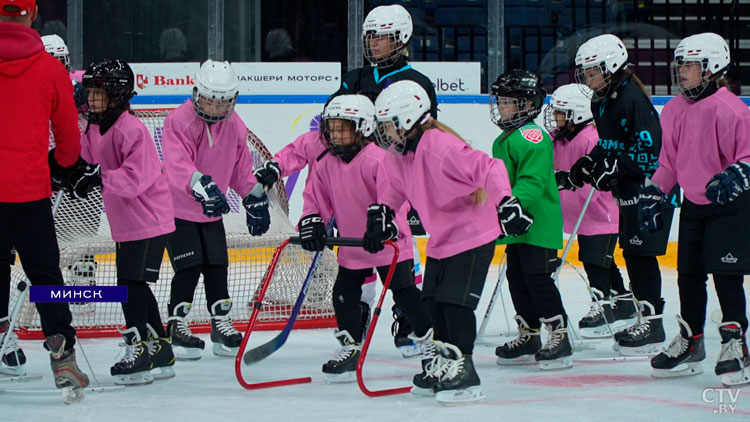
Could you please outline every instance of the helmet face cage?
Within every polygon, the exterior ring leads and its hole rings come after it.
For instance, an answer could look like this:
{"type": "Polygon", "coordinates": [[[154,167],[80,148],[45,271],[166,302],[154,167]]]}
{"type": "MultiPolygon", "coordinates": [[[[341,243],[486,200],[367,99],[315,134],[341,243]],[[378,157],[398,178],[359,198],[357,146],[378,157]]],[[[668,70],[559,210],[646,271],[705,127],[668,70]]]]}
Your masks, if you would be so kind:
{"type": "Polygon", "coordinates": [[[595,102],[599,101],[606,97],[613,80],[613,74],[607,70],[605,62],[601,62],[596,64],[585,66],[577,66],[575,72],[575,79],[578,84],[587,86],[591,91],[587,93],[583,88],[580,91],[586,95],[591,95],[591,100],[595,102]],[[596,89],[590,86],[586,81],[591,80],[593,84],[600,85],[596,89]],[[596,80],[601,77],[601,80],[596,80]]]}
{"type": "Polygon", "coordinates": [[[201,93],[198,87],[194,87],[192,99],[195,112],[201,119],[208,123],[215,123],[227,119],[233,112],[238,96],[238,92],[229,98],[224,98],[215,95],[211,96],[206,96],[201,93]]]}
{"type": "Polygon", "coordinates": [[[321,131],[323,140],[326,147],[333,155],[341,158],[347,162],[351,161],[356,155],[366,144],[366,138],[362,130],[365,124],[361,119],[349,119],[341,117],[323,117],[321,121],[321,131]],[[339,134],[336,137],[332,136],[332,132],[339,134]]]}
{"type": "Polygon", "coordinates": [[[411,15],[402,5],[376,6],[365,18],[362,28],[362,39],[365,57],[371,65],[378,67],[387,67],[393,65],[403,53],[413,34],[413,25],[411,15]],[[378,51],[374,52],[370,45],[374,42],[378,43],[378,51]]]}
{"type": "Polygon", "coordinates": [[[493,95],[490,95],[490,113],[491,121],[504,131],[512,130],[517,128],[524,124],[528,120],[532,119],[537,116],[540,110],[530,109],[526,109],[529,103],[527,99],[493,95]],[[513,111],[503,113],[502,108],[514,107],[513,111]]]}
{"type": "Polygon", "coordinates": [[[397,41],[399,37],[399,32],[392,34],[378,33],[375,31],[368,31],[363,34],[364,54],[367,61],[374,66],[379,67],[389,67],[395,63],[406,49],[406,45],[397,41]],[[371,47],[372,42],[378,43],[378,48],[379,52],[376,54],[371,47]]]}
{"type": "MultiPolygon", "coordinates": [[[[93,112],[90,103],[86,118],[93,123],[101,121],[102,115],[112,109],[127,109],[131,98],[136,95],[134,88],[134,75],[130,66],[126,63],[119,60],[107,60],[100,63],[90,65],[83,76],[82,82],[87,91],[90,101],[92,99],[91,88],[102,88],[107,95],[108,99],[105,110],[93,112]]],[[[95,95],[93,99],[96,100],[95,95]]]]}
{"type": "Polygon", "coordinates": [[[57,35],[49,35],[41,37],[45,48],[45,51],[61,62],[68,71],[70,71],[69,61],[69,51],[65,43],[62,38],[57,35]]]}
{"type": "Polygon", "coordinates": [[[408,139],[409,131],[401,128],[398,122],[398,117],[394,116],[392,119],[383,121],[377,120],[376,125],[375,136],[378,146],[395,155],[404,155],[406,143],[408,139]]]}

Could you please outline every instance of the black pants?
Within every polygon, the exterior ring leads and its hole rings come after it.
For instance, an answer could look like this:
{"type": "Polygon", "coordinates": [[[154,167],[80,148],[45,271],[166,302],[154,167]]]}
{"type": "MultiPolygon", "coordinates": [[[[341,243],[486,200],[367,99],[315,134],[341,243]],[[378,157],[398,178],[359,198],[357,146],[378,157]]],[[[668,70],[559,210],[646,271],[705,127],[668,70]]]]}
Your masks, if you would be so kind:
{"type": "Polygon", "coordinates": [[[8,254],[0,253],[0,319],[7,317],[9,310],[10,288],[15,288],[15,286],[10,286],[11,272],[11,267],[15,262],[15,249],[11,249],[8,254]]]}
{"type": "Polygon", "coordinates": [[[678,282],[682,317],[690,327],[693,334],[702,334],[705,324],[707,300],[707,273],[713,273],[713,279],[723,316],[722,322],[738,322],[742,327],[744,333],[747,329],[746,300],[743,284],[743,273],[747,272],[747,267],[742,267],[749,253],[747,232],[750,221],[750,211],[747,207],[750,196],[745,194],[729,205],[697,205],[685,199],[680,219],[678,253],[678,282]],[[728,254],[737,259],[729,259],[728,254]]]}
{"type": "Polygon", "coordinates": [[[434,339],[455,345],[465,354],[472,354],[476,333],[476,318],[474,313],[480,298],[495,249],[495,240],[486,244],[460,253],[450,257],[439,259],[427,257],[423,283],[422,296],[427,306],[427,311],[433,325],[434,339]]]}
{"type": "Polygon", "coordinates": [[[579,251],[579,260],[582,261],[591,287],[595,288],[603,293],[605,297],[610,295],[611,290],[621,293],[625,291],[624,282],[619,269],[613,259],[613,255],[617,242],[618,234],[603,234],[599,235],[578,235],[579,251]]]}
{"type": "MultiPolygon", "coordinates": [[[[59,265],[59,253],[49,199],[20,203],[0,203],[0,251],[6,254],[15,246],[27,277],[32,285],[48,285],[63,286],[64,282],[59,265]]],[[[39,313],[44,337],[62,333],[66,339],[66,349],[73,348],[76,332],[71,323],[72,317],[67,303],[37,303],[36,308],[39,313]]],[[[9,276],[1,280],[5,284],[0,286],[1,290],[9,291],[9,276]]]]}
{"type": "Polygon", "coordinates": [[[521,316],[531,328],[540,328],[540,318],[548,319],[560,315],[567,320],[560,293],[552,277],[558,263],[557,251],[528,244],[512,244],[506,246],[507,266],[506,276],[512,300],[517,314],[521,316]]]}
{"type": "Polygon", "coordinates": [[[611,261],[608,267],[596,265],[596,264],[583,263],[584,269],[585,270],[591,287],[595,288],[603,293],[605,297],[616,294],[620,294],[626,291],[622,274],[614,261],[611,261]]]}
{"type": "MultiPolygon", "coordinates": [[[[333,304],[339,330],[346,330],[355,342],[362,342],[364,334],[362,331],[361,316],[359,305],[362,286],[366,278],[372,274],[372,268],[352,270],[339,265],[339,271],[332,291],[333,304]]],[[[430,324],[424,304],[421,300],[420,292],[414,283],[414,271],[413,260],[407,260],[398,263],[394,271],[393,277],[389,287],[392,293],[395,304],[413,328],[416,335],[421,337],[429,330],[430,324]]],[[[376,267],[381,279],[386,280],[389,266],[376,267]]]]}

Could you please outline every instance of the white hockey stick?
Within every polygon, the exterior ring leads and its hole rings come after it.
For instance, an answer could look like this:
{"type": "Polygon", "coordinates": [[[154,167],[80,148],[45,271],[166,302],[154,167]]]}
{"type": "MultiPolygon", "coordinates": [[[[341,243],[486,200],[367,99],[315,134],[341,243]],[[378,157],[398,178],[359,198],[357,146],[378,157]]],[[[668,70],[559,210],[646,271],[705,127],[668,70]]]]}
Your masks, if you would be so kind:
{"type": "Polygon", "coordinates": [[[492,345],[496,343],[488,340],[490,336],[486,335],[486,331],[488,324],[493,312],[499,295],[503,308],[503,312],[505,319],[507,331],[499,335],[504,336],[511,336],[514,334],[511,330],[509,319],[502,289],[505,281],[507,266],[507,255],[504,254],[501,260],[497,281],[492,294],[481,324],[477,334],[475,342],[479,344],[492,345]]]}

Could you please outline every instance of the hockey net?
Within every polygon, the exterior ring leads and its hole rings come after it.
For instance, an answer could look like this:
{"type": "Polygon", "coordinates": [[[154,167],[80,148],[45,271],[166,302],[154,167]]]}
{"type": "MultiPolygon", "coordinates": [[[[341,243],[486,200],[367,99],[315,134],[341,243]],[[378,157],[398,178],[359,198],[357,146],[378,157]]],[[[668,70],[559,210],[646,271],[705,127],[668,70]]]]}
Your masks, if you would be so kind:
{"type": "MultiPolygon", "coordinates": [[[[271,212],[271,227],[265,235],[254,237],[249,235],[241,196],[230,189],[226,195],[231,211],[223,217],[226,233],[229,255],[228,287],[233,306],[230,315],[238,328],[243,329],[249,319],[258,289],[263,279],[275,249],[295,232],[289,219],[287,197],[283,183],[279,181],[268,194],[271,212]]],[[[60,252],[60,265],[66,285],[89,286],[116,286],[115,244],[112,239],[100,191],[96,189],[85,201],[72,200],[64,193],[55,214],[55,224],[60,252]]],[[[284,326],[288,320],[314,256],[295,245],[285,248],[266,294],[256,326],[262,329],[277,329],[284,326]]],[[[337,269],[336,258],[331,250],[326,249],[313,275],[305,301],[299,313],[295,328],[321,328],[335,325],[331,295],[337,269]]],[[[81,337],[118,336],[117,328],[125,326],[120,303],[70,303],[74,326],[81,337]]],[[[210,315],[201,276],[188,318],[195,332],[210,332],[210,315]]],[[[162,320],[166,322],[171,280],[174,274],[168,257],[165,251],[158,282],[150,284],[160,307],[162,320]]],[[[40,319],[35,307],[27,298],[17,324],[19,337],[23,339],[42,338],[40,319]]],[[[134,110],[135,115],[144,122],[150,131],[160,157],[164,119],[172,109],[151,109],[147,110],[134,110]]],[[[248,130],[247,142],[256,167],[272,157],[269,151],[255,134],[248,130]]],[[[16,284],[26,278],[18,259],[11,270],[11,308],[18,297],[16,284]]],[[[84,119],[78,122],[82,132],[87,128],[84,119]]],[[[53,192],[52,203],[61,192],[53,192]]]]}

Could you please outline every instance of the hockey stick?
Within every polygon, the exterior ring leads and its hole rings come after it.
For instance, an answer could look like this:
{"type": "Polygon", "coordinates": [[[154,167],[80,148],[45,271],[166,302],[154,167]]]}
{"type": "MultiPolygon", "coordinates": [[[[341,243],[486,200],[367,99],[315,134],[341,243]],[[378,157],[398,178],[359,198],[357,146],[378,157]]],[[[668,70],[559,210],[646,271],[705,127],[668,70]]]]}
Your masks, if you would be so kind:
{"type": "MultiPolygon", "coordinates": [[[[244,355],[243,360],[245,364],[252,364],[264,359],[269,356],[284,345],[293,327],[306,296],[315,271],[324,251],[315,252],[312,262],[302,286],[299,294],[287,323],[279,334],[269,341],[248,351],[244,355]]],[[[332,217],[326,230],[329,237],[330,236],[336,220],[332,217]]],[[[262,298],[258,297],[255,307],[260,308],[262,298]]],[[[291,243],[295,244],[295,240],[291,240],[291,243]]]]}
{"type": "Polygon", "coordinates": [[[500,300],[503,306],[503,313],[505,317],[506,325],[507,330],[505,334],[509,334],[511,331],[507,310],[503,296],[502,289],[505,279],[507,267],[507,255],[503,255],[497,281],[489,302],[489,303],[476,337],[476,342],[482,344],[491,344],[483,339],[491,316],[494,311],[494,308],[496,304],[498,295],[500,296],[500,300]]]}
{"type": "MultiPolygon", "coordinates": [[[[16,285],[19,292],[13,307],[9,313],[9,323],[1,345],[0,346],[0,359],[5,355],[5,351],[7,346],[10,341],[10,337],[13,333],[17,321],[23,308],[24,303],[28,293],[28,286],[25,281],[21,281],[16,285]]],[[[8,374],[12,377],[5,377],[0,380],[11,380],[15,381],[35,379],[41,379],[41,376],[27,377],[24,369],[24,373],[14,374],[8,374]]],[[[15,350],[17,363],[18,361],[18,352],[15,350]]]]}

